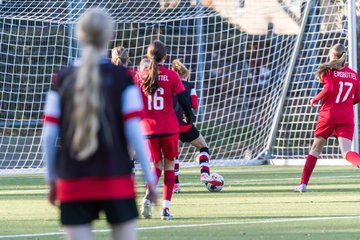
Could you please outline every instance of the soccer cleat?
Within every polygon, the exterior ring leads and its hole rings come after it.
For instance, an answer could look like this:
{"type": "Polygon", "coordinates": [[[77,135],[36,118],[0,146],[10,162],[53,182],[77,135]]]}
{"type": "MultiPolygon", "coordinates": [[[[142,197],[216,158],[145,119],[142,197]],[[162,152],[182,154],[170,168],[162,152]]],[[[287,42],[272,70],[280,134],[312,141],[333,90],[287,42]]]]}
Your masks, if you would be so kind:
{"type": "Polygon", "coordinates": [[[200,180],[202,184],[206,184],[207,182],[211,180],[211,179],[208,173],[204,172],[202,174],[201,172],[200,179],[200,180]]]}
{"type": "Polygon", "coordinates": [[[161,214],[161,219],[164,220],[172,220],[173,218],[173,217],[170,213],[169,208],[163,208],[161,214]]]}
{"type": "Polygon", "coordinates": [[[307,190],[307,185],[305,184],[301,184],[295,188],[294,191],[295,192],[306,192],[307,190]]]}
{"type": "Polygon", "coordinates": [[[174,184],[173,193],[180,193],[181,192],[180,185],[179,183],[175,184],[177,183],[174,184]]]}
{"type": "Polygon", "coordinates": [[[201,183],[204,184],[210,183],[211,184],[215,186],[219,186],[223,184],[220,180],[210,177],[209,174],[204,172],[204,173],[201,174],[200,179],[201,183]]]}
{"type": "Polygon", "coordinates": [[[145,198],[144,198],[142,202],[141,213],[141,215],[148,219],[152,218],[152,205],[151,201],[145,198]]]}

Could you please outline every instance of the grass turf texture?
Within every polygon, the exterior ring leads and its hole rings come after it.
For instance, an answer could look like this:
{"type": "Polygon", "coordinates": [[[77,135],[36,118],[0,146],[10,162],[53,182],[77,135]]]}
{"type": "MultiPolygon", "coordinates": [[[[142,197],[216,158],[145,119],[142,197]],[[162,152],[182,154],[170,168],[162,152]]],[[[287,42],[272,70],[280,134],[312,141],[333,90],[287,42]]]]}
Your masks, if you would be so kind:
{"type": "MultiPolygon", "coordinates": [[[[256,166],[249,167],[228,167],[216,168],[212,170],[219,173],[225,178],[225,188],[219,193],[209,193],[199,180],[199,173],[197,169],[181,169],[181,193],[173,196],[171,211],[175,218],[171,221],[160,221],[160,206],[154,206],[153,211],[153,219],[149,220],[140,217],[138,223],[138,236],[139,240],[192,239],[206,239],[217,238],[222,240],[245,239],[358,239],[360,216],[360,177],[359,169],[349,166],[340,167],[336,166],[330,167],[318,166],[315,170],[307,193],[294,193],[293,189],[298,183],[301,173],[302,167],[256,166]]],[[[0,176],[0,239],[64,239],[61,234],[63,230],[58,221],[58,211],[47,202],[46,197],[47,188],[43,181],[43,177],[38,174],[28,176],[0,176]]],[[[109,239],[108,227],[102,216],[101,221],[96,221],[94,225],[96,239],[109,239]]],[[[141,176],[137,175],[139,207],[144,191],[141,176]]]]}

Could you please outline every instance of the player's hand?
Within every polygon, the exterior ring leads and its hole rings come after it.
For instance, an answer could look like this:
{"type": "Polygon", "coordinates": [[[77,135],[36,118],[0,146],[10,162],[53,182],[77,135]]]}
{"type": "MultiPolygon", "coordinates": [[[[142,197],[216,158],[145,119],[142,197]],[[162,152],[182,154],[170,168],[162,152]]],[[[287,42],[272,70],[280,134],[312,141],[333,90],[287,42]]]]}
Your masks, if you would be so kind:
{"type": "Polygon", "coordinates": [[[156,184],[148,184],[148,190],[147,199],[148,199],[153,203],[156,205],[158,202],[158,195],[157,188],[156,184]]]}
{"type": "Polygon", "coordinates": [[[189,123],[187,122],[187,118],[183,113],[183,118],[182,119],[183,123],[189,123]]]}
{"type": "Polygon", "coordinates": [[[56,204],[56,200],[57,190],[56,183],[54,181],[49,183],[49,188],[48,199],[51,204],[55,206],[56,204]]]}
{"type": "Polygon", "coordinates": [[[309,105],[310,103],[310,107],[313,108],[317,102],[316,100],[312,99],[311,98],[309,105]]]}

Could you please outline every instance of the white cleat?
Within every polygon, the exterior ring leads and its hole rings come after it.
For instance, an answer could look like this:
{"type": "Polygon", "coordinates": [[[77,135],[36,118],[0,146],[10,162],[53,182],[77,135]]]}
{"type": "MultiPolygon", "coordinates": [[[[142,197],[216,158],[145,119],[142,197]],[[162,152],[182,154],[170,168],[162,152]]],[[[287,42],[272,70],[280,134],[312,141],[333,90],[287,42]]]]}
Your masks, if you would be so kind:
{"type": "Polygon", "coordinates": [[[204,184],[205,184],[211,180],[211,179],[208,173],[204,172],[205,173],[201,173],[200,178],[201,183],[204,184]]]}
{"type": "Polygon", "coordinates": [[[294,191],[295,192],[306,192],[307,190],[307,185],[305,184],[301,184],[295,188],[294,191]]]}
{"type": "Polygon", "coordinates": [[[221,181],[215,178],[213,178],[206,173],[202,173],[200,177],[200,180],[202,184],[206,184],[209,183],[215,186],[219,186],[223,184],[221,181]]]}
{"type": "Polygon", "coordinates": [[[144,198],[142,202],[141,213],[141,215],[148,219],[152,218],[152,205],[151,201],[145,198],[144,198]]]}
{"type": "Polygon", "coordinates": [[[178,184],[174,184],[173,193],[180,193],[181,191],[179,182],[178,184]]]}

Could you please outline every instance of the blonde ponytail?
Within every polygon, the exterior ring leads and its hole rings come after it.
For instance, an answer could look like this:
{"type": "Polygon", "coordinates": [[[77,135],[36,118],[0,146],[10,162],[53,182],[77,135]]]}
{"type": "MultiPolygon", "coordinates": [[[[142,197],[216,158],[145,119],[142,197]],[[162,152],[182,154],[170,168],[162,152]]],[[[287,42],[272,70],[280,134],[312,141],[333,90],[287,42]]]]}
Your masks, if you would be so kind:
{"type": "Polygon", "coordinates": [[[100,128],[100,121],[103,121],[102,98],[100,90],[101,86],[101,81],[99,61],[106,45],[110,39],[112,32],[112,22],[103,11],[96,9],[92,9],[82,16],[77,26],[77,33],[80,40],[83,45],[82,60],[77,75],[74,92],[73,100],[74,106],[74,110],[71,121],[72,128],[74,133],[71,145],[73,154],[80,161],[85,160],[97,150],[99,144],[97,135],[100,128]]]}
{"type": "Polygon", "coordinates": [[[99,62],[100,55],[97,49],[90,45],[83,48],[83,61],[79,69],[77,80],[75,84],[74,101],[74,112],[72,122],[74,126],[74,134],[72,144],[72,149],[77,156],[78,160],[84,160],[93,153],[94,153],[98,146],[97,134],[99,129],[99,102],[100,98],[99,93],[100,84],[99,67],[99,62]]]}
{"type": "Polygon", "coordinates": [[[122,46],[120,46],[112,49],[111,56],[111,62],[115,65],[119,65],[117,66],[123,65],[127,65],[130,61],[129,55],[127,50],[122,46]]]}
{"type": "Polygon", "coordinates": [[[346,48],[341,44],[336,44],[330,49],[330,53],[335,53],[335,54],[338,58],[327,63],[320,65],[317,70],[316,75],[318,79],[322,84],[323,82],[323,77],[324,73],[328,72],[331,70],[340,70],[345,66],[346,58],[346,48]]]}
{"type": "Polygon", "coordinates": [[[181,61],[180,59],[174,59],[172,62],[172,70],[176,71],[183,80],[186,80],[189,76],[189,71],[186,67],[181,61]]]}

